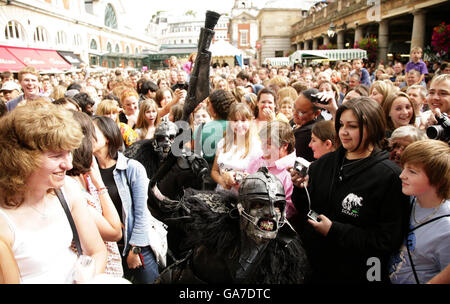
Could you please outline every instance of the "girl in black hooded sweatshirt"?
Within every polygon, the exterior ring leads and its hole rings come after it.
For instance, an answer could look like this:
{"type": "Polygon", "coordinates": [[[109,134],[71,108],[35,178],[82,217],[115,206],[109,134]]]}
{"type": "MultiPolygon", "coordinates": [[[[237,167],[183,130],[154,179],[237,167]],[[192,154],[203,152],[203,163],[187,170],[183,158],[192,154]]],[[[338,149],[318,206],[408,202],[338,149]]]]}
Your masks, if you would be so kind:
{"type": "Polygon", "coordinates": [[[313,283],[350,283],[389,282],[388,273],[389,256],[399,248],[407,228],[409,212],[409,197],[402,194],[400,175],[401,171],[389,158],[389,154],[380,148],[384,139],[386,123],[381,106],[370,98],[360,97],[346,102],[337,110],[335,124],[336,133],[341,146],[335,151],[325,155],[310,165],[307,180],[307,186],[305,191],[305,179],[299,178],[298,174],[292,171],[292,178],[295,186],[292,197],[293,203],[302,216],[299,225],[302,229],[298,231],[302,238],[313,270],[313,283]],[[317,221],[311,220],[306,216],[310,209],[320,214],[317,221]]]}

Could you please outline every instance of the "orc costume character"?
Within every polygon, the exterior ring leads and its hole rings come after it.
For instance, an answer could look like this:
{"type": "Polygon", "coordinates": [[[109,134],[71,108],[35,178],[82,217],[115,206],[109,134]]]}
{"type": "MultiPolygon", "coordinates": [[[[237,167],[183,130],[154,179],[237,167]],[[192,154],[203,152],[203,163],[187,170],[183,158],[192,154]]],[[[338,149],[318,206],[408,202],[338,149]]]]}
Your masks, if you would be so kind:
{"type": "Polygon", "coordinates": [[[179,250],[185,254],[184,258],[169,266],[159,277],[157,283],[232,283],[297,284],[306,282],[310,273],[308,259],[298,236],[285,219],[285,208],[286,204],[284,189],[280,181],[265,168],[261,168],[257,173],[248,176],[243,180],[237,197],[230,194],[208,191],[186,190],[182,199],[178,201],[172,201],[164,198],[158,190],[158,186],[153,188],[153,199],[170,211],[171,217],[165,218],[174,223],[185,233],[179,250]]]}

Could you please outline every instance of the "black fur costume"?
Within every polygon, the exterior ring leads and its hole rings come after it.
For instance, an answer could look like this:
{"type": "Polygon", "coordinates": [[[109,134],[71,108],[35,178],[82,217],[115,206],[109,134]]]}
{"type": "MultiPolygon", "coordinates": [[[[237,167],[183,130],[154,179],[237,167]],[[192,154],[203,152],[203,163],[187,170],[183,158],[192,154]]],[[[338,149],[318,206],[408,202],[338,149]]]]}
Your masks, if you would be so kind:
{"type": "Polygon", "coordinates": [[[143,139],[145,140],[140,140],[134,143],[130,146],[124,151],[124,155],[129,158],[134,159],[138,161],[145,167],[147,174],[148,178],[151,179],[161,165],[162,159],[159,154],[155,151],[154,146],[154,139],[143,139]]]}
{"type": "Polygon", "coordinates": [[[286,223],[279,231],[276,238],[269,241],[262,254],[258,264],[253,266],[253,271],[247,271],[243,277],[239,277],[242,232],[240,226],[240,217],[235,206],[237,202],[237,197],[217,192],[188,189],[179,205],[173,209],[172,216],[179,219],[177,226],[187,233],[180,247],[186,251],[191,249],[185,258],[172,265],[165,270],[157,281],[159,283],[241,283],[268,284],[299,284],[307,282],[310,271],[308,260],[300,240],[294,230],[286,223]]]}

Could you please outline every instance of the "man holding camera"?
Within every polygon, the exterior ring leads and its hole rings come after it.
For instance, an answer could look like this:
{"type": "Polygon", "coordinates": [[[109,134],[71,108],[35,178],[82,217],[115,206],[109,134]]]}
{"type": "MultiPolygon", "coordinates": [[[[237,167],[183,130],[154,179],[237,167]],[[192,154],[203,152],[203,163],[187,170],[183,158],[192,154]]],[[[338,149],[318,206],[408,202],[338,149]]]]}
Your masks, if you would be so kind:
{"type": "MultiPolygon", "coordinates": [[[[431,80],[430,87],[427,99],[427,102],[431,110],[424,112],[421,116],[422,121],[421,128],[426,129],[431,126],[439,125],[445,129],[443,129],[444,135],[435,139],[441,139],[445,140],[445,136],[447,138],[450,132],[448,124],[442,125],[444,121],[448,121],[448,115],[450,115],[450,74],[443,74],[435,77],[431,80]]],[[[427,135],[430,136],[427,131],[427,135]]]]}

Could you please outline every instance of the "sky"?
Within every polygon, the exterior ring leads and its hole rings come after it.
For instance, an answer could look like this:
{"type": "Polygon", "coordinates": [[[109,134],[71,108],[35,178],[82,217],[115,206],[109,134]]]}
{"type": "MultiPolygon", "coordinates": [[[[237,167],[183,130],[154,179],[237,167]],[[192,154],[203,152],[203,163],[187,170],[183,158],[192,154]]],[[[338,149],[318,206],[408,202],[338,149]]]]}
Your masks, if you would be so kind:
{"type": "MultiPolygon", "coordinates": [[[[220,13],[230,12],[234,4],[234,0],[149,0],[133,0],[129,1],[124,1],[124,3],[128,3],[130,4],[135,2],[140,4],[132,6],[133,13],[140,17],[146,16],[150,16],[160,10],[163,10],[175,12],[181,12],[183,13],[190,10],[203,12],[209,10],[216,11],[220,13]],[[145,7],[145,9],[141,8],[145,7]]],[[[266,1],[264,0],[253,0],[254,6],[259,6],[266,1]]],[[[131,7],[127,7],[128,11],[131,7]]]]}

